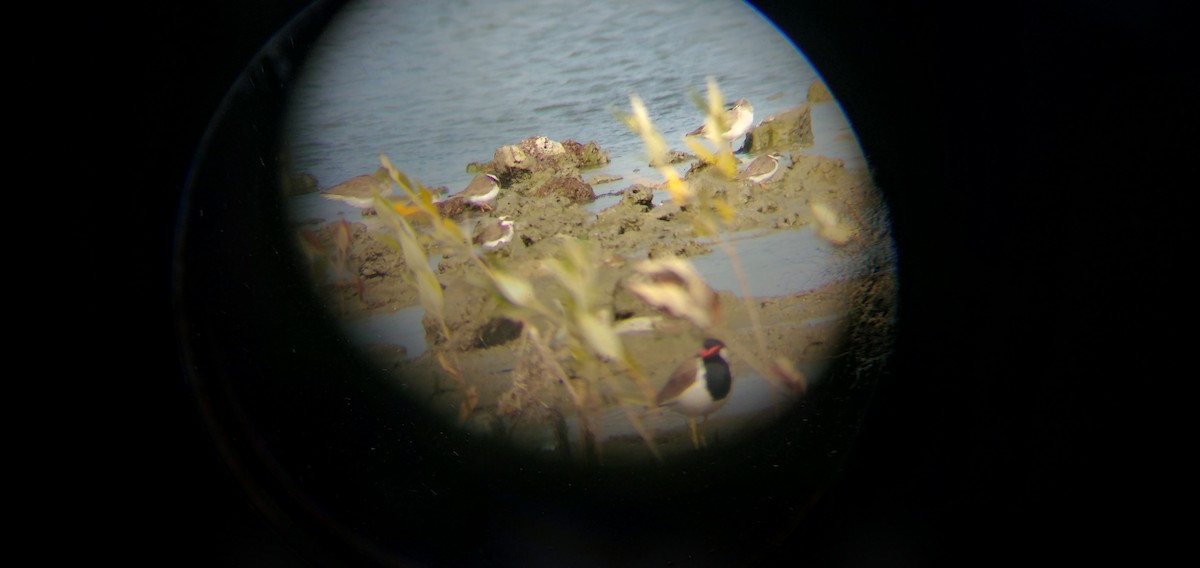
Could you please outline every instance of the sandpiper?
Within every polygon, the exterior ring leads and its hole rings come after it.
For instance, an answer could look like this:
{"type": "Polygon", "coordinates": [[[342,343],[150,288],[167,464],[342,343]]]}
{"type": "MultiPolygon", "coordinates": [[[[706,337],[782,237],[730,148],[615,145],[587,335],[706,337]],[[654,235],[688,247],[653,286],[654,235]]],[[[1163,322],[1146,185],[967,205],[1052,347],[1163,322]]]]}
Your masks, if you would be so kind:
{"type": "Polygon", "coordinates": [[[472,242],[489,250],[495,249],[508,243],[513,239],[515,232],[515,224],[509,216],[503,215],[496,218],[482,220],[476,225],[473,235],[472,242]]]}
{"type": "Polygon", "coordinates": [[[483,209],[491,211],[492,207],[489,203],[497,197],[500,189],[498,177],[489,173],[478,175],[472,179],[465,189],[458,193],[455,197],[460,197],[464,199],[469,203],[483,209]]]}
{"type": "Polygon", "coordinates": [[[725,344],[717,339],[709,338],[704,340],[702,348],[697,355],[683,362],[672,374],[667,383],[656,396],[656,405],[668,407],[688,417],[688,421],[694,447],[698,448],[707,443],[704,439],[703,430],[707,423],[708,415],[722,407],[728,400],[732,385],[732,376],[726,356],[727,352],[725,344]],[[704,420],[699,437],[695,420],[696,416],[703,416],[704,420]]]}
{"type": "Polygon", "coordinates": [[[782,155],[778,152],[774,152],[760,156],[750,163],[745,169],[738,173],[735,179],[743,181],[750,181],[761,186],[778,172],[780,166],[779,161],[782,155]]]}
{"type": "MultiPolygon", "coordinates": [[[[739,98],[725,110],[724,121],[725,131],[720,135],[724,140],[733,141],[745,134],[750,128],[753,122],[753,108],[750,102],[744,98],[739,98]]],[[[689,136],[701,136],[707,134],[707,123],[686,134],[689,136]]]]}
{"type": "Polygon", "coordinates": [[[386,197],[392,193],[392,183],[387,169],[382,167],[372,174],[366,174],[353,177],[322,191],[320,195],[327,198],[344,202],[361,210],[366,214],[373,209],[375,194],[386,197]]]}

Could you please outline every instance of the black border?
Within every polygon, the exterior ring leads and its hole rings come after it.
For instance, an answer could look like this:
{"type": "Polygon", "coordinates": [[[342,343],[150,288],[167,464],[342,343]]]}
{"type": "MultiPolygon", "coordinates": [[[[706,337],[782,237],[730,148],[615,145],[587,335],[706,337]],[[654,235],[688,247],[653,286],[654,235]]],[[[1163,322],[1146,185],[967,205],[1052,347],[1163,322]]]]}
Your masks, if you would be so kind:
{"type": "MultiPolygon", "coordinates": [[[[1149,460],[1130,458],[1135,430],[1114,428],[1113,420],[1131,407],[1124,386],[1134,368],[1152,376],[1153,355],[1135,362],[1112,355],[1153,348],[1120,333],[1158,323],[1141,317],[1156,298],[1144,296],[1141,310],[1120,301],[1115,289],[1144,291],[1146,282],[1128,272],[1135,266],[1153,280],[1177,272],[1150,246],[1177,236],[1177,226],[1168,221],[1178,187],[1171,162],[1186,163],[1184,131],[1160,128],[1194,118],[1191,80],[1173,58],[1191,44],[1178,30],[1179,15],[1166,3],[1098,7],[1067,2],[999,4],[761,2],[760,8],[799,41],[852,116],[892,208],[901,255],[901,329],[893,379],[882,384],[849,470],[778,559],[816,565],[930,565],[965,559],[985,561],[1040,552],[1042,559],[1073,560],[1153,555],[1129,536],[1140,505],[1141,475],[1149,460]],[[1127,184],[1145,188],[1129,200],[1127,184]]],[[[151,310],[144,344],[169,356],[146,375],[179,377],[176,383],[151,382],[143,427],[143,452],[153,456],[150,472],[174,477],[132,483],[143,554],[175,564],[224,565],[253,559],[262,564],[298,565],[303,557],[251,506],[209,442],[185,382],[173,339],[174,322],[166,289],[151,310]]],[[[169,282],[176,205],[207,122],[247,61],[303,2],[212,2],[147,9],[152,25],[136,47],[145,100],[142,141],[170,192],[151,204],[163,242],[150,250],[149,282],[169,282]]]]}

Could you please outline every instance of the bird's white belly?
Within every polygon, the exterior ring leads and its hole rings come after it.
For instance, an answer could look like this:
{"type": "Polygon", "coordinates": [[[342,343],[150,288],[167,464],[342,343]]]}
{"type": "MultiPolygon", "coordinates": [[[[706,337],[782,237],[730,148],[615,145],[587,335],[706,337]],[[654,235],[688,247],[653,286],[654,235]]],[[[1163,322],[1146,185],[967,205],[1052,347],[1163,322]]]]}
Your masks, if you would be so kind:
{"type": "Polygon", "coordinates": [[[697,416],[710,413],[721,407],[728,400],[728,396],[718,401],[713,400],[704,385],[703,378],[690,386],[669,405],[676,411],[689,416],[697,416]]]}
{"type": "Polygon", "coordinates": [[[364,208],[373,204],[374,200],[373,196],[363,197],[356,197],[326,193],[321,196],[334,200],[343,202],[358,208],[364,208]]]}
{"type": "Polygon", "coordinates": [[[732,140],[738,138],[748,130],[753,120],[753,115],[745,112],[740,112],[737,116],[734,122],[730,125],[729,129],[724,135],[725,139],[732,140]]]}
{"type": "Polygon", "coordinates": [[[494,186],[492,190],[485,194],[473,197],[469,197],[468,201],[475,203],[485,202],[493,198],[497,195],[499,191],[498,187],[494,186]]]}
{"type": "Polygon", "coordinates": [[[750,180],[756,182],[760,182],[772,176],[778,168],[778,164],[776,164],[774,168],[766,172],[760,174],[748,176],[750,180]]]}
{"type": "Polygon", "coordinates": [[[514,235],[512,227],[510,227],[507,233],[495,239],[484,242],[483,246],[490,249],[495,248],[503,244],[510,242],[514,235]]]}

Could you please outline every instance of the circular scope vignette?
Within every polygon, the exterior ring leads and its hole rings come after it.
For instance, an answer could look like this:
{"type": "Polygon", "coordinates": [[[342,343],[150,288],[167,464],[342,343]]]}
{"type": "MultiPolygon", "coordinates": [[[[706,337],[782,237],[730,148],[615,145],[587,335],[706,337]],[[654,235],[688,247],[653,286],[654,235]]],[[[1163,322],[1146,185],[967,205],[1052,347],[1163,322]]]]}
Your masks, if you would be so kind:
{"type": "MultiPolygon", "coordinates": [[[[711,529],[694,527],[693,498],[717,490],[713,507],[748,507],[755,490],[770,487],[778,502],[753,511],[757,522],[785,526],[819,497],[849,451],[893,338],[896,274],[888,215],[848,116],[802,50],[753,7],[741,2],[507,2],[460,3],[348,2],[340,10],[314,5],[277,35],[233,88],[206,138],[186,195],[177,257],[181,328],[198,399],[224,455],[262,507],[276,511],[299,534],[319,533],[374,560],[475,562],[474,549],[445,546],[419,535],[452,524],[469,543],[506,539],[502,561],[532,561],[545,550],[541,534],[566,538],[559,557],[648,565],[679,558],[680,547],[711,529]],[[613,503],[658,503],[636,520],[596,529],[617,514],[613,503]],[[642,541],[643,531],[663,525],[683,529],[662,545],[642,541]],[[562,535],[600,531],[596,542],[562,535]]],[[[737,563],[755,546],[752,539],[716,551],[714,561],[737,563]]]]}

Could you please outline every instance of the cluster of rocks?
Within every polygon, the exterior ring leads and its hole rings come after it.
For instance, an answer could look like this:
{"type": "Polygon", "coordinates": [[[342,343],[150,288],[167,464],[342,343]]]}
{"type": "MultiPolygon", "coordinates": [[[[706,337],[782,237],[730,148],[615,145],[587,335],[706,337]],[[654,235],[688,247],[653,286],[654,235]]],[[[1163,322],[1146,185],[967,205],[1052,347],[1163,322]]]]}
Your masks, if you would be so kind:
{"type": "MultiPolygon", "coordinates": [[[[583,170],[599,167],[609,162],[608,153],[593,140],[585,144],[569,139],[560,143],[545,136],[531,136],[517,143],[499,147],[494,152],[492,160],[485,162],[473,162],[467,165],[467,172],[494,175],[499,179],[503,194],[515,194],[527,197],[559,196],[574,204],[586,203],[595,199],[596,195],[591,184],[584,180],[581,174],[583,170]]],[[[452,197],[439,203],[439,213],[445,217],[458,218],[471,209],[466,203],[452,197]]]]}
{"type": "Polygon", "coordinates": [[[594,141],[584,144],[569,139],[560,143],[545,136],[532,136],[517,143],[498,147],[490,162],[469,164],[468,171],[496,174],[505,191],[535,197],[560,195],[575,203],[588,203],[596,197],[592,185],[583,180],[581,171],[602,166],[610,162],[608,153],[594,141]]]}

